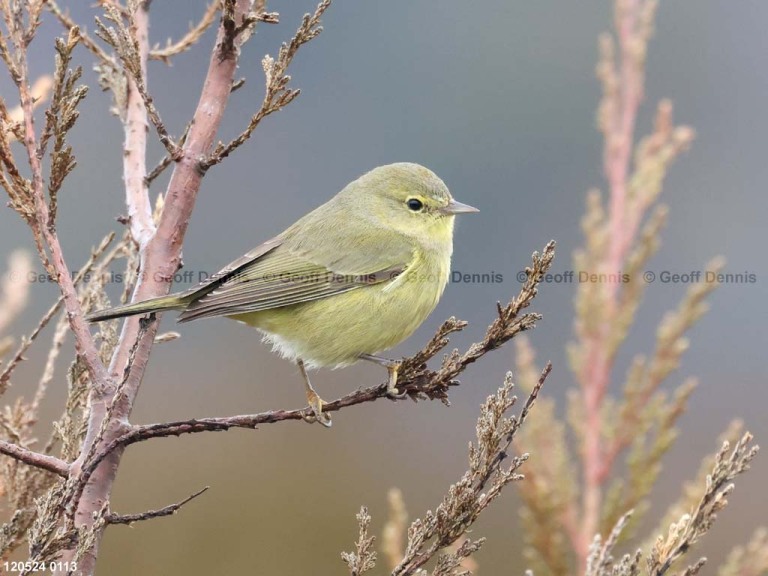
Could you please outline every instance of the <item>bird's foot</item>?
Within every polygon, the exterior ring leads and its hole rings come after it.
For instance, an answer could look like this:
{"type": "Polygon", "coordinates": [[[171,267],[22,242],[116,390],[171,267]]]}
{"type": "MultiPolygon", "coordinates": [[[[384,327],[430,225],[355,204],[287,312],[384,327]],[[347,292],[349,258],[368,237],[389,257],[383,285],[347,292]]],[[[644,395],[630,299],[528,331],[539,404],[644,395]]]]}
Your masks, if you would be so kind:
{"type": "Polygon", "coordinates": [[[312,423],[319,422],[323,427],[330,428],[332,425],[332,420],[329,414],[321,410],[326,403],[314,390],[307,391],[307,400],[309,405],[309,409],[305,409],[302,413],[302,418],[305,422],[312,423]]]}
{"type": "Polygon", "coordinates": [[[407,392],[399,392],[397,385],[398,373],[402,363],[398,361],[392,361],[385,367],[387,367],[389,378],[387,385],[386,393],[389,398],[395,400],[407,398],[407,392]]]}

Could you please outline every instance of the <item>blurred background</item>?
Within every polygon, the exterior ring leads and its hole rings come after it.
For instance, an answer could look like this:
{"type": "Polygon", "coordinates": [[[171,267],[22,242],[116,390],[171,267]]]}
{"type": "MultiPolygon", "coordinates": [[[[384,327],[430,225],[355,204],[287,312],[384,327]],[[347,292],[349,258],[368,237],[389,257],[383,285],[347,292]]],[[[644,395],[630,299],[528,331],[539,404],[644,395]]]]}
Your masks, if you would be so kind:
{"type": "MultiPolygon", "coordinates": [[[[453,268],[462,273],[497,273],[501,282],[451,284],[433,315],[413,337],[388,354],[393,357],[415,353],[447,316],[456,315],[471,324],[450,343],[461,348],[482,337],[499,301],[507,301],[518,289],[517,274],[552,237],[559,243],[555,273],[571,269],[571,253],[583,242],[579,226],[587,189],[605,186],[601,171],[602,140],[594,125],[600,87],[594,76],[598,34],[611,27],[612,3],[597,0],[516,2],[506,0],[351,2],[337,0],[323,18],[325,32],[300,52],[289,73],[303,94],[286,109],[264,121],[250,141],[205,178],[184,248],[185,270],[210,273],[281,230],[371,167],[396,161],[418,161],[441,175],[458,200],[480,207],[481,214],[459,218],[453,268]]],[[[299,423],[151,441],[129,448],[119,475],[111,507],[122,514],[163,507],[209,484],[211,490],[172,518],[108,529],[99,565],[103,574],[346,574],[338,552],[351,549],[358,533],[354,513],[367,504],[377,535],[386,519],[386,490],[399,486],[412,518],[437,505],[448,485],[463,473],[479,405],[513,366],[512,345],[471,366],[451,395],[452,405],[378,402],[337,413],[331,430],[299,423]]],[[[667,457],[645,527],[653,526],[732,418],[742,418],[760,441],[768,441],[765,305],[768,274],[764,253],[768,168],[765,156],[768,96],[766,2],[727,3],[682,0],[661,3],[649,52],[646,96],[638,134],[648,133],[656,101],[666,96],[674,101],[676,121],[696,128],[695,145],[672,167],[662,198],[671,210],[661,249],[650,264],[654,273],[698,271],[715,254],[727,257],[726,272],[756,274],[756,283],[721,285],[710,299],[711,310],[690,333],[691,345],[669,388],[694,375],[701,381],[681,422],[679,440],[667,457]]],[[[304,399],[298,370],[262,345],[255,331],[219,319],[180,326],[181,339],[155,348],[132,421],[141,423],[299,407],[304,399]]],[[[71,267],[78,267],[124,211],[121,176],[122,128],[109,114],[110,96],[98,90],[89,53],[77,52],[91,90],[71,139],[80,164],[61,193],[59,229],[71,267]]],[[[261,58],[291,37],[303,14],[314,9],[312,0],[271,3],[282,23],[262,26],[244,51],[239,72],[248,82],[232,98],[220,136],[224,141],[239,132],[262,100],[261,58]]],[[[174,59],[171,67],[152,61],[148,85],[170,132],[179,135],[195,108],[215,31],[210,30],[195,49],[174,59]]],[[[534,307],[545,316],[530,336],[541,363],[550,358],[556,367],[544,390],[561,404],[573,384],[564,349],[572,334],[574,284],[544,285],[534,307]]],[[[716,528],[697,549],[716,566],[734,544],[744,542],[768,513],[763,491],[768,478],[768,460],[759,456],[751,472],[742,478],[716,528]]],[[[513,489],[477,523],[472,536],[489,538],[477,557],[480,574],[519,574],[523,569],[516,496],[513,489]]],[[[686,285],[658,281],[650,286],[617,366],[617,384],[634,354],[652,352],[657,323],[682,298],[686,285]]],[[[154,1],[151,11],[151,41],[180,37],[205,9],[204,0],[154,1]]],[[[328,399],[383,381],[383,371],[368,364],[313,374],[314,386],[328,399]]],[[[0,210],[0,263],[16,248],[31,249],[31,234],[15,212],[0,210]]],[[[12,327],[15,335],[28,333],[56,296],[54,285],[35,283],[28,308],[12,327]]],[[[57,23],[48,15],[31,50],[34,76],[50,71],[57,23]]],[[[17,371],[15,395],[37,382],[44,345],[17,371]]],[[[46,401],[44,422],[58,414],[66,391],[61,370],[46,401]]],[[[92,32],[95,10],[71,2],[72,17],[92,32]]],[[[162,156],[159,144],[151,143],[149,166],[162,156]]],[[[3,95],[14,93],[6,75],[0,81],[3,95]]],[[[176,329],[168,316],[162,328],[176,329]]],[[[152,186],[162,192],[165,179],[152,186]]]]}

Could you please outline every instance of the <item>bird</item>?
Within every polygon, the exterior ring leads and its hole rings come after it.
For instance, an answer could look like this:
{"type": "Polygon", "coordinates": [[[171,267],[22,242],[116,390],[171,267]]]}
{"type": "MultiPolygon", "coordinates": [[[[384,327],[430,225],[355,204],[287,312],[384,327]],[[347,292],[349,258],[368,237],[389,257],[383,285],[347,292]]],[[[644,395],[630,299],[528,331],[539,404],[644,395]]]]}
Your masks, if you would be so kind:
{"type": "Polygon", "coordinates": [[[387,395],[398,398],[403,396],[397,388],[399,362],[378,355],[408,338],[434,310],[449,280],[455,215],[480,211],[454,199],[443,181],[431,170],[415,163],[402,162],[377,167],[351,182],[327,202],[305,215],[284,231],[251,250],[199,284],[182,292],[98,311],[86,317],[91,323],[134,315],[156,313],[171,310],[180,311],[179,323],[213,317],[227,317],[256,328],[279,355],[297,364],[302,377],[310,410],[304,412],[305,420],[331,427],[331,418],[323,409],[324,403],[311,384],[307,370],[321,367],[341,368],[365,359],[388,369],[387,395]]]}

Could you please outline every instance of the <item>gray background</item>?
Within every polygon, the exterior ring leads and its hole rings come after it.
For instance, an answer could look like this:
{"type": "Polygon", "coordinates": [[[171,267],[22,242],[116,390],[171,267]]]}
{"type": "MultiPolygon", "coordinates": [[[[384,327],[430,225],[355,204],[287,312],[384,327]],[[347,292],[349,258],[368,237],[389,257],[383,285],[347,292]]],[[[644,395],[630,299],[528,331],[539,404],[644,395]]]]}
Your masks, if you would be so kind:
{"type": "MultiPolygon", "coordinates": [[[[600,92],[594,75],[597,35],[611,26],[611,3],[592,1],[484,2],[397,0],[385,3],[336,1],[324,18],[325,32],[299,54],[290,72],[303,93],[289,108],[266,120],[247,144],[205,179],[184,249],[186,270],[211,272],[279,231],[375,165],[404,160],[423,163],[438,173],[460,200],[481,208],[481,213],[459,219],[453,268],[465,273],[502,273],[503,283],[450,285],[436,311],[413,337],[390,353],[393,357],[415,352],[446,316],[457,315],[471,323],[452,343],[461,348],[482,336],[499,300],[505,301],[519,288],[514,276],[551,237],[560,243],[555,271],[571,269],[570,254],[582,241],[579,224],[587,188],[604,186],[600,166],[602,140],[593,123],[600,92]]],[[[338,413],[331,431],[298,423],[151,442],[129,449],[118,479],[112,508],[125,513],[161,507],[209,484],[213,489],[174,518],[107,531],[102,574],[344,574],[338,553],[357,537],[354,516],[362,503],[371,508],[377,533],[386,518],[385,494],[392,485],[403,489],[412,517],[437,504],[445,488],[463,472],[479,403],[498,386],[514,358],[509,346],[467,371],[449,409],[437,403],[378,403],[338,413]]],[[[699,269],[714,255],[725,255],[729,272],[755,272],[756,284],[721,286],[710,299],[712,309],[691,333],[691,348],[667,387],[695,375],[701,383],[682,419],[680,439],[666,459],[650,518],[658,517],[731,419],[742,417],[760,440],[768,438],[764,321],[766,274],[764,243],[768,77],[765,70],[767,4],[759,2],[718,3],[681,0],[660,5],[657,32],[650,47],[647,92],[638,127],[646,133],[658,98],[673,98],[677,120],[697,129],[695,145],[670,171],[663,197],[672,210],[661,248],[650,269],[683,272],[699,269]]],[[[182,340],[156,347],[134,415],[135,423],[296,407],[303,398],[297,369],[260,346],[258,335],[233,322],[214,320],[182,326],[182,340]]],[[[108,115],[109,98],[96,87],[88,53],[77,52],[92,88],[72,139],[80,164],[62,192],[59,229],[71,266],[76,267],[123,213],[121,178],[121,126],[108,115]]],[[[233,97],[221,133],[222,140],[237,134],[262,99],[261,57],[287,39],[312,2],[295,0],[270,6],[282,14],[280,26],[262,26],[245,50],[239,74],[248,81],[233,97]]],[[[195,50],[176,58],[172,67],[151,63],[149,85],[169,130],[178,135],[194,110],[214,33],[210,31],[195,50]]],[[[556,364],[545,392],[561,401],[573,383],[563,351],[572,334],[574,285],[545,285],[534,307],[545,317],[531,337],[540,359],[556,364]]],[[[759,457],[752,472],[743,478],[714,532],[700,548],[715,564],[734,543],[744,541],[768,510],[760,490],[768,478],[765,457],[759,457]]],[[[511,490],[476,527],[473,534],[491,536],[478,557],[482,574],[519,573],[522,569],[516,498],[511,490]]],[[[659,319],[680,300],[686,286],[652,284],[618,363],[617,384],[633,354],[651,352],[659,319]]],[[[204,1],[154,1],[151,38],[158,43],[180,35],[204,9],[204,1]]],[[[365,365],[314,374],[314,385],[328,398],[383,380],[379,369],[365,365]]],[[[13,211],[0,211],[0,258],[15,247],[30,247],[30,233],[13,211]]],[[[51,70],[54,23],[48,15],[30,52],[35,75],[51,70]]],[[[27,333],[56,294],[53,285],[34,285],[31,305],[14,326],[14,334],[27,333]]],[[[15,391],[21,394],[39,375],[39,352],[18,373],[15,391]]],[[[59,410],[65,386],[60,374],[46,404],[47,417],[59,410]]],[[[72,14],[91,31],[94,11],[77,6],[72,14]]],[[[11,82],[3,77],[0,88],[11,102],[11,82]]],[[[160,147],[153,142],[149,163],[160,157],[160,147]]]]}

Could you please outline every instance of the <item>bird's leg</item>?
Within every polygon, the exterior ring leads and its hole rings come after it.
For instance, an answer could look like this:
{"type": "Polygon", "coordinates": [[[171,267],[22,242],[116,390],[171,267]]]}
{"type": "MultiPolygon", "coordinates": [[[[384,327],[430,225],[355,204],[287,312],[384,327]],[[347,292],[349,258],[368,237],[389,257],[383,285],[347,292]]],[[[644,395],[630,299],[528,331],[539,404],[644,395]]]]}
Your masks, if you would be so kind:
{"type": "Polygon", "coordinates": [[[326,413],[322,413],[322,408],[325,403],[316,392],[312,386],[302,360],[298,358],[297,364],[301,372],[305,385],[307,401],[312,412],[311,414],[304,413],[301,418],[310,423],[318,422],[325,427],[331,427],[332,423],[331,417],[326,413]]]}
{"type": "Polygon", "coordinates": [[[386,393],[390,398],[397,399],[401,399],[407,397],[407,392],[400,393],[396,387],[398,376],[398,372],[402,364],[400,361],[393,360],[384,358],[369,354],[360,354],[358,358],[378,364],[387,368],[389,376],[386,393]]]}

